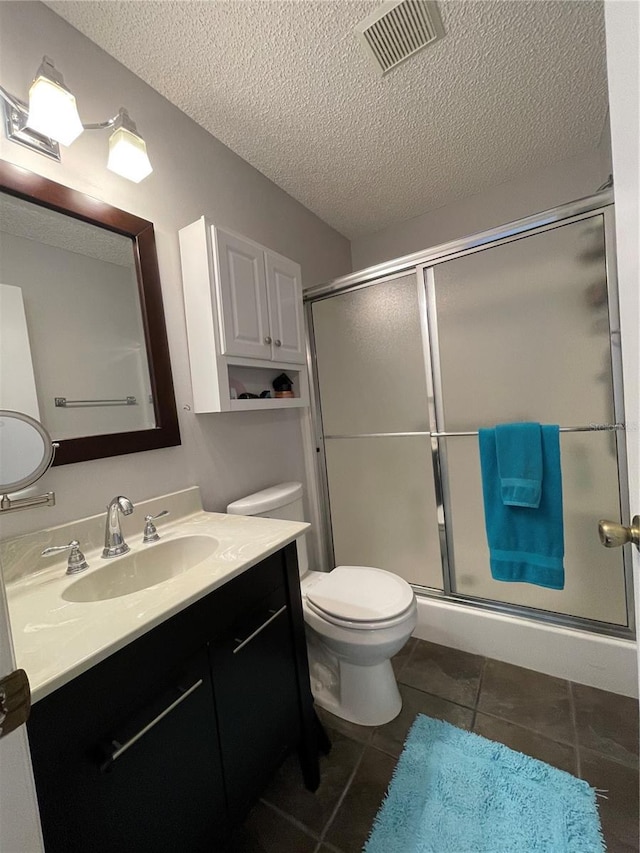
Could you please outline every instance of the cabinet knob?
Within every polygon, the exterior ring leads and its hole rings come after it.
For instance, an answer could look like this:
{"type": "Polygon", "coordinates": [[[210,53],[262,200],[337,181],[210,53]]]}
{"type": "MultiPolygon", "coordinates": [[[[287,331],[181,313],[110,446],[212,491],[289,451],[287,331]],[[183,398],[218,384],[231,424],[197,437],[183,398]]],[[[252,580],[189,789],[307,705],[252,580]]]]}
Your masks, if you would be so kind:
{"type": "Polygon", "coordinates": [[[274,342],[276,347],[280,347],[281,345],[281,340],[277,339],[274,342]]]}
{"type": "Polygon", "coordinates": [[[266,336],[264,339],[264,343],[268,345],[272,343],[272,339],[270,336],[266,336]]]}

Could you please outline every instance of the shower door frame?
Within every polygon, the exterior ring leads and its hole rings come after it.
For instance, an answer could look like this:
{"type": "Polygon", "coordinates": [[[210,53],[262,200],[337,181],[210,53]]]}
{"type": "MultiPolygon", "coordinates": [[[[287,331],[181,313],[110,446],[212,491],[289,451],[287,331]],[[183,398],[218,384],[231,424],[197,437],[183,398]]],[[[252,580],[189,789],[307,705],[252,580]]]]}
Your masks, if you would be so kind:
{"type": "MultiPolygon", "coordinates": [[[[326,553],[335,566],[328,479],[325,450],[325,438],[353,438],[357,436],[325,436],[323,429],[312,312],[314,302],[415,273],[425,366],[429,427],[428,431],[407,433],[405,435],[422,435],[430,441],[433,468],[443,585],[443,590],[412,584],[417,593],[507,615],[527,618],[543,623],[628,639],[635,639],[635,628],[631,546],[625,546],[622,553],[626,604],[627,624],[622,625],[510,603],[460,594],[455,591],[454,576],[455,569],[450,529],[451,511],[443,417],[441,375],[440,376],[434,269],[441,263],[600,215],[603,219],[614,415],[615,424],[602,426],[615,429],[619,500],[622,523],[629,525],[626,446],[624,436],[623,378],[619,334],[620,329],[615,250],[615,226],[612,190],[607,191],[459,240],[388,262],[310,289],[304,293],[305,302],[309,379],[311,386],[311,413],[316,445],[316,468],[321,498],[320,514],[326,553]]],[[[358,434],[362,437],[384,434],[358,434]]]]}

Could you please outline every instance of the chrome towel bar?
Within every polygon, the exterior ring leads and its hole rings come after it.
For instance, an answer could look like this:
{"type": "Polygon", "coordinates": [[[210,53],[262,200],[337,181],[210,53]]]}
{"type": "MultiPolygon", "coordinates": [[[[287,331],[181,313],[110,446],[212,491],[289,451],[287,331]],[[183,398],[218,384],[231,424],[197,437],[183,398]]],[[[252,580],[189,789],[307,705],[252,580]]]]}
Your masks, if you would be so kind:
{"type": "MultiPolygon", "coordinates": [[[[326,439],[342,439],[365,438],[392,437],[432,436],[437,438],[441,438],[465,436],[477,436],[479,431],[435,431],[430,433],[429,431],[395,432],[348,434],[328,434],[323,437],[326,439]]],[[[585,426],[560,427],[559,431],[562,433],[571,432],[587,432],[591,431],[600,432],[605,432],[616,431],[625,429],[625,425],[621,423],[609,424],[594,424],[585,426]]]]}
{"type": "MultiPolygon", "coordinates": [[[[585,426],[560,427],[559,430],[562,433],[585,432],[594,431],[605,432],[623,430],[625,429],[625,425],[621,423],[613,424],[592,424],[585,426]]],[[[432,432],[431,435],[436,438],[449,437],[474,436],[478,436],[478,430],[473,431],[455,431],[449,432],[445,431],[437,432],[432,432]]]]}
{"type": "Polygon", "coordinates": [[[61,407],[65,408],[76,407],[109,406],[126,406],[137,405],[137,400],[135,396],[128,396],[124,398],[112,399],[78,400],[69,400],[65,397],[54,397],[55,407],[61,407]]]}

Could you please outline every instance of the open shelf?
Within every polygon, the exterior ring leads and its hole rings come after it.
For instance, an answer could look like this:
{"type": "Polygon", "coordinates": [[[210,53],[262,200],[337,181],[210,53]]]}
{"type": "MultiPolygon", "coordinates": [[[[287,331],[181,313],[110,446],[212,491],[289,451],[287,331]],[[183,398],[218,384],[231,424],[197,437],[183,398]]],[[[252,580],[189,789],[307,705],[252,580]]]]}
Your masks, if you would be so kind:
{"type": "Polygon", "coordinates": [[[229,385],[229,406],[231,411],[261,410],[304,407],[308,405],[308,397],[306,379],[306,372],[301,365],[281,365],[257,366],[232,363],[228,361],[227,366],[229,385]],[[269,391],[273,395],[274,391],[272,385],[273,380],[284,372],[291,380],[295,397],[275,398],[277,397],[264,398],[236,399],[231,395],[235,392],[239,394],[243,391],[259,395],[264,391],[269,391]]]}

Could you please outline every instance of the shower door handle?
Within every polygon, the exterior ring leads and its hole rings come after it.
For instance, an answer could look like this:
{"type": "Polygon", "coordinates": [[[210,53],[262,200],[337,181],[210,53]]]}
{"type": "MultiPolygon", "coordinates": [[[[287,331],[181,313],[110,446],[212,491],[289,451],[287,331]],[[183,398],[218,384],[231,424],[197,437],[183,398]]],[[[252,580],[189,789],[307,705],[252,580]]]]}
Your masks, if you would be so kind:
{"type": "Polygon", "coordinates": [[[598,530],[601,543],[608,548],[621,546],[630,542],[632,542],[640,552],[640,516],[636,515],[633,519],[630,528],[616,522],[605,520],[600,520],[598,524],[598,530]]]}

